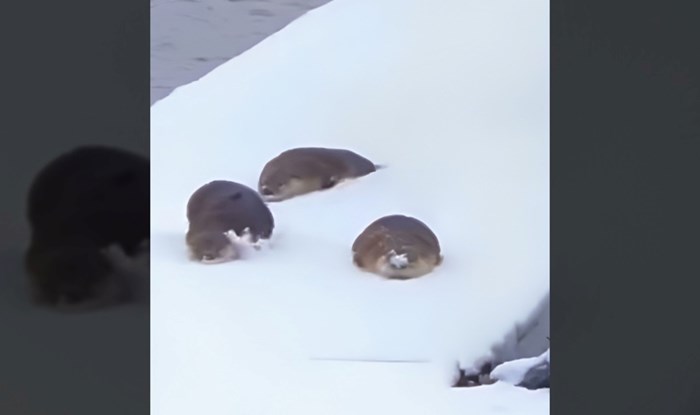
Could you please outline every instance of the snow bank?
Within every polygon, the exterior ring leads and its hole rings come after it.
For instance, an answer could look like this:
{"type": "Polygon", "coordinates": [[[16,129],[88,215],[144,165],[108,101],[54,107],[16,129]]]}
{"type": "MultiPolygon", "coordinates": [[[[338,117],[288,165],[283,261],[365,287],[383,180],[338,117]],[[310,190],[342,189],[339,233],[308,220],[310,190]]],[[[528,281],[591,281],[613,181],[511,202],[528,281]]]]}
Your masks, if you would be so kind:
{"type": "Polygon", "coordinates": [[[546,352],[539,356],[519,359],[503,363],[497,367],[492,371],[491,376],[493,379],[502,381],[510,384],[517,385],[522,382],[527,372],[539,365],[550,362],[550,351],[549,348],[546,352]]]}
{"type": "MultiPolygon", "coordinates": [[[[151,129],[152,159],[152,408],[154,414],[204,412],[212,414],[294,413],[295,404],[306,413],[342,413],[331,404],[353,413],[378,413],[384,404],[407,413],[452,413],[434,409],[454,405],[455,411],[478,407],[466,397],[478,392],[449,390],[456,361],[468,366],[483,355],[545,296],[549,287],[548,128],[548,3],[544,1],[378,0],[336,0],[306,15],[198,81],[178,89],[152,107],[151,129]],[[242,261],[209,266],[189,262],[184,242],[186,201],[196,188],[213,179],[235,180],[253,187],[264,163],[285,149],[302,146],[346,147],[389,167],[334,189],[270,205],[277,223],[272,244],[262,251],[248,251],[242,261]],[[350,247],[355,237],[374,219],[392,213],[412,214],[429,225],[440,238],[446,260],[433,274],[414,281],[390,282],[357,270],[351,263],[350,247]],[[379,359],[429,362],[380,364],[318,361],[313,358],[379,359]]],[[[549,395],[530,401],[536,412],[522,412],[527,404],[507,403],[514,413],[545,413],[549,395]]],[[[479,388],[485,396],[504,387],[479,388]]],[[[490,403],[503,406],[500,398],[490,403]]]]}

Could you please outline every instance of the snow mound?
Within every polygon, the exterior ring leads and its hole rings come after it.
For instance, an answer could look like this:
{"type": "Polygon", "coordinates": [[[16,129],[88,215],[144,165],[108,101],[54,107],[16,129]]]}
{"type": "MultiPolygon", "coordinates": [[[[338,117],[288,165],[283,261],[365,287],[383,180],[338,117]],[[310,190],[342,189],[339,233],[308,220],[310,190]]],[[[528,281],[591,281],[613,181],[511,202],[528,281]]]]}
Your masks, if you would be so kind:
{"type": "Polygon", "coordinates": [[[495,396],[505,390],[502,384],[482,388],[483,392],[449,390],[458,361],[465,367],[482,357],[549,292],[548,3],[544,1],[380,0],[336,0],[298,19],[278,33],[194,83],[180,88],[151,108],[152,161],[152,413],[266,414],[299,413],[459,413],[471,408],[484,415],[497,410],[515,413],[547,413],[548,395],[511,391],[513,407],[495,396]],[[232,180],[254,187],[264,163],[286,149],[305,146],[348,148],[387,168],[329,190],[270,205],[277,224],[271,242],[262,249],[247,251],[242,260],[210,266],[189,261],[184,241],[186,204],[191,193],[204,183],[218,179],[232,180]],[[431,274],[411,281],[388,281],[357,269],[351,262],[351,243],[370,222],[387,214],[406,214],[427,223],[440,239],[445,261],[431,274]],[[331,362],[318,359],[399,360],[428,363],[331,362]],[[477,393],[486,405],[467,398],[477,393]]]}
{"type": "Polygon", "coordinates": [[[533,368],[544,363],[549,363],[550,355],[549,348],[546,352],[539,356],[514,360],[512,361],[506,362],[498,366],[491,372],[491,376],[493,379],[502,381],[510,384],[517,385],[521,383],[525,377],[526,373],[533,368]]]}

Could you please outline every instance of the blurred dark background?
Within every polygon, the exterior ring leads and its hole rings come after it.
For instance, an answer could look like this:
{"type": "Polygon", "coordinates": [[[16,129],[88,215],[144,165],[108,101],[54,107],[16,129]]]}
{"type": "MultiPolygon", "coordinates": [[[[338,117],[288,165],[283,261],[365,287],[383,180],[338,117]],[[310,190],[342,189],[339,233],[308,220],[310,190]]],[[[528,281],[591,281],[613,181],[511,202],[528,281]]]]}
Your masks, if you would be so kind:
{"type": "Polygon", "coordinates": [[[126,149],[147,156],[149,152],[149,6],[146,0],[128,0],[116,2],[99,2],[80,0],[72,2],[15,2],[4,6],[0,16],[0,48],[3,52],[3,68],[0,80],[0,106],[2,110],[0,164],[0,187],[2,194],[0,213],[0,414],[72,414],[149,414],[149,310],[147,297],[138,303],[89,313],[65,314],[35,307],[30,303],[22,257],[29,241],[29,229],[25,214],[28,187],[38,171],[54,158],[80,145],[107,145],[126,149]]]}

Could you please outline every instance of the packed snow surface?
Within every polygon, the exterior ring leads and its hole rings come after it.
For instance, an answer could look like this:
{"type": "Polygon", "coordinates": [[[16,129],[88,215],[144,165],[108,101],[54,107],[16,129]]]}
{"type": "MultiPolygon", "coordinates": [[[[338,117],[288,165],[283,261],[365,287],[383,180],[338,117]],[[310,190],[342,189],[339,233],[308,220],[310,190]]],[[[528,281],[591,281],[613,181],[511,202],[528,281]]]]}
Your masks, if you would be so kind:
{"type": "Polygon", "coordinates": [[[248,51],[153,105],[151,115],[152,175],[152,343],[151,358],[152,410],[153,414],[448,414],[465,412],[541,414],[549,412],[549,391],[529,391],[502,383],[473,389],[450,389],[457,363],[468,367],[483,356],[547,294],[549,285],[548,10],[547,1],[385,0],[335,0],[307,14],[248,51]],[[272,240],[259,250],[246,249],[239,261],[210,265],[191,262],[187,254],[185,205],[194,190],[213,179],[233,180],[255,188],[262,165],[285,149],[304,146],[348,148],[387,168],[332,189],[269,205],[277,222],[272,240]],[[357,269],[351,262],[351,245],[359,233],[375,219],[388,214],[407,214],[427,223],[440,239],[445,261],[430,275],[411,281],[389,281],[357,269]],[[352,362],[347,359],[407,362],[352,362]]]}

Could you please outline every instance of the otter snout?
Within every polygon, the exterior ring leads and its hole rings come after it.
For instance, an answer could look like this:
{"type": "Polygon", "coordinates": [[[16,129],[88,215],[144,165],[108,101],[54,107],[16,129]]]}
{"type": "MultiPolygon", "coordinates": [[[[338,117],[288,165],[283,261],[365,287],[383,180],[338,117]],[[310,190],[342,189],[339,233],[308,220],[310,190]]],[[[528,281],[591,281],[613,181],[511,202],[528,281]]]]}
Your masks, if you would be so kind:
{"type": "Polygon", "coordinates": [[[239,259],[239,254],[235,247],[230,243],[214,253],[210,252],[204,253],[200,255],[199,261],[204,264],[217,264],[231,261],[239,259]]]}
{"type": "Polygon", "coordinates": [[[205,232],[188,236],[188,243],[192,252],[192,258],[206,264],[214,264],[238,259],[238,252],[230,240],[225,234],[217,232],[205,232]]]}
{"type": "Polygon", "coordinates": [[[393,251],[379,259],[376,268],[377,273],[387,278],[401,280],[406,280],[420,277],[432,271],[435,265],[432,265],[423,258],[418,256],[416,252],[407,252],[398,254],[393,251]]]}
{"type": "Polygon", "coordinates": [[[260,189],[260,193],[265,196],[270,196],[274,194],[274,192],[267,186],[263,185],[260,189]]]}

